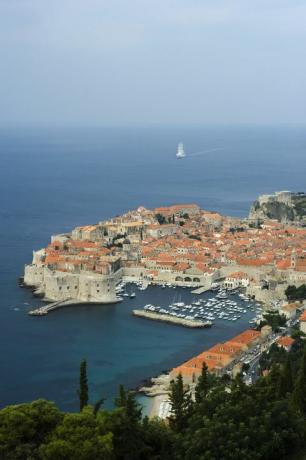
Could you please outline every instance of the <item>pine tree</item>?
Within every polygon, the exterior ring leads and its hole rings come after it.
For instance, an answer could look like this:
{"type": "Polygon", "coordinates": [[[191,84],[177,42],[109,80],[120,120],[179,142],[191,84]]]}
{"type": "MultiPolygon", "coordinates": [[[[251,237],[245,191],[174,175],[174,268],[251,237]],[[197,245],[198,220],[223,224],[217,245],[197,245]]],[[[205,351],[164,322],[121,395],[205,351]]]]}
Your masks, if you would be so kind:
{"type": "Polygon", "coordinates": [[[205,362],[204,362],[202,367],[202,371],[195,388],[195,398],[197,403],[201,403],[206,397],[208,393],[210,385],[209,386],[209,381],[208,368],[205,362]]]}
{"type": "Polygon", "coordinates": [[[87,363],[85,359],[81,361],[80,366],[79,392],[78,390],[79,399],[80,411],[81,412],[82,411],[84,407],[88,405],[88,390],[87,369],[87,363]]]}
{"type": "Polygon", "coordinates": [[[175,431],[180,432],[186,427],[186,423],[191,411],[191,397],[188,389],[184,389],[183,379],[181,374],[179,374],[176,379],[171,382],[170,387],[170,395],[171,411],[170,424],[175,431]]]}

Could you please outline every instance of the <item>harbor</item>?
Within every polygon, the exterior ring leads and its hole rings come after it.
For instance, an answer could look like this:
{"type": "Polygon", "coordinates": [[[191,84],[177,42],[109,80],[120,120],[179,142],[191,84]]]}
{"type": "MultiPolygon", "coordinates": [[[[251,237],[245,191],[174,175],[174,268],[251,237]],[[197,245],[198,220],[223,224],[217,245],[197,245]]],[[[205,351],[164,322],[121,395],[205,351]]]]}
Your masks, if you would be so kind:
{"type": "Polygon", "coordinates": [[[175,294],[171,303],[167,305],[156,305],[151,303],[147,304],[141,309],[133,309],[133,315],[155,321],[163,321],[169,323],[186,327],[199,328],[212,327],[216,321],[221,321],[235,322],[250,312],[254,316],[248,321],[251,327],[256,326],[262,318],[262,305],[238,290],[226,290],[219,287],[214,289],[204,291],[201,298],[199,293],[197,298],[193,297],[194,291],[188,291],[188,301],[182,301],[182,293],[175,294]]]}

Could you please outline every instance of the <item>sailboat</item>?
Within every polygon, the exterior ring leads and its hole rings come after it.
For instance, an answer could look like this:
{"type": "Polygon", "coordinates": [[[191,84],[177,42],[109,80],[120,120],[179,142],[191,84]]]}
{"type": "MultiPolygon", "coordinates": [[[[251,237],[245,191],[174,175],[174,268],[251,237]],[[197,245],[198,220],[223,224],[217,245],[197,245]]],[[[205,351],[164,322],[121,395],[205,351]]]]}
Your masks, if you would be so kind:
{"type": "Polygon", "coordinates": [[[177,153],[176,154],[176,158],[180,159],[185,157],[186,155],[184,149],[183,143],[181,141],[178,145],[177,153]]]}

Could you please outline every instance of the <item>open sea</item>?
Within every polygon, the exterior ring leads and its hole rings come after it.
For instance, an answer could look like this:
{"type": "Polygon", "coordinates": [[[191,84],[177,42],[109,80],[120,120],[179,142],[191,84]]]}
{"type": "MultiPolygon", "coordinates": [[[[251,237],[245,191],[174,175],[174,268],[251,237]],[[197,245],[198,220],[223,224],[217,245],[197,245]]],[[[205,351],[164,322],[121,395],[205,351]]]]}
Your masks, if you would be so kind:
{"type": "Polygon", "coordinates": [[[283,190],[306,191],[306,126],[283,126],[276,127],[244,126],[192,126],[110,127],[0,128],[0,370],[0,406],[27,401],[41,397],[54,400],[64,410],[78,410],[77,390],[80,359],[87,358],[91,398],[93,402],[102,396],[107,397],[109,406],[121,382],[128,387],[135,387],[143,380],[174,366],[220,341],[224,341],[248,327],[248,314],[236,322],[218,321],[213,328],[206,330],[194,330],[132,317],[131,309],[148,303],[169,304],[173,299],[174,292],[181,291],[182,299],[190,295],[186,289],[163,289],[152,287],[137,293],[137,297],[112,306],[81,306],[62,309],[41,318],[29,317],[26,313],[29,308],[39,304],[39,300],[33,298],[30,290],[19,288],[17,282],[25,264],[31,261],[32,251],[48,244],[51,234],[68,231],[78,225],[93,223],[139,206],[152,207],[177,203],[197,203],[203,208],[234,216],[246,216],[253,200],[260,194],[283,190]],[[175,160],[178,141],[183,141],[188,157],[183,160],[175,160]]]}

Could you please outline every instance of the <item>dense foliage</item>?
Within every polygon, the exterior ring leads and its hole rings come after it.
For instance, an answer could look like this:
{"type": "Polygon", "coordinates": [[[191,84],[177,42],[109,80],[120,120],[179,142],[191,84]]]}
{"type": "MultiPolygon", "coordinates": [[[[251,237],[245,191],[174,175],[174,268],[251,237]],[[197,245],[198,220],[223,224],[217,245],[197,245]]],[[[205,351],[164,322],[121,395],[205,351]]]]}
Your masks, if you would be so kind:
{"type": "Polygon", "coordinates": [[[288,286],[285,292],[286,295],[288,300],[305,300],[306,298],[306,284],[303,284],[298,287],[291,285],[288,286]]]}
{"type": "Polygon", "coordinates": [[[264,325],[268,325],[272,327],[273,332],[278,332],[280,327],[284,327],[286,324],[287,319],[286,319],[285,315],[281,314],[280,315],[278,311],[268,310],[263,316],[264,320],[260,322],[260,326],[259,324],[258,329],[259,331],[264,325]]]}
{"type": "Polygon", "coordinates": [[[304,340],[298,337],[289,353],[278,347],[272,347],[261,359],[262,369],[269,370],[269,374],[250,386],[245,385],[240,374],[232,381],[211,375],[205,365],[197,383],[190,392],[180,375],[171,383],[170,394],[172,413],[168,422],[143,418],[134,394],[127,391],[121,386],[112,411],[101,409],[99,404],[93,407],[86,403],[87,393],[86,363],[82,362],[80,370],[80,397],[85,384],[85,392],[80,413],[63,413],[53,403],[42,400],[6,407],[0,411],[0,460],[11,460],[166,460],[170,459],[185,460],[265,460],[303,458],[306,438],[306,348],[304,340]]]}

